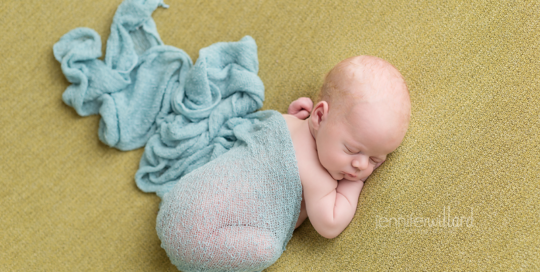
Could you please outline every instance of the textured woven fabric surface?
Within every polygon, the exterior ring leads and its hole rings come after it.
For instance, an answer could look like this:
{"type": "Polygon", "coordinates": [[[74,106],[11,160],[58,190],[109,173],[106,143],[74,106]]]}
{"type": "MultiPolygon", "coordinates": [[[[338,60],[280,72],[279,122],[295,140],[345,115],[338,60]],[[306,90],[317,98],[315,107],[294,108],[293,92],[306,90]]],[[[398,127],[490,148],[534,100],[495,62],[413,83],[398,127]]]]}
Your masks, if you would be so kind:
{"type": "MultiPolygon", "coordinates": [[[[400,70],[408,82],[412,104],[411,126],[402,146],[369,178],[361,194],[357,213],[349,227],[337,238],[329,240],[318,235],[307,220],[295,233],[283,255],[268,271],[314,271],[415,269],[420,270],[540,270],[540,175],[539,138],[540,4],[533,1],[476,1],[469,3],[446,1],[321,1],[189,1],[168,0],[169,9],[157,9],[153,16],[163,42],[183,49],[196,61],[199,49],[219,41],[236,41],[249,34],[258,44],[259,74],[266,88],[264,109],[286,110],[290,102],[300,96],[315,97],[325,72],[345,57],[363,54],[374,55],[388,60],[400,70]]],[[[121,0],[66,1],[8,1],[0,1],[0,24],[4,30],[0,43],[2,58],[0,69],[0,146],[3,151],[0,156],[0,271],[177,271],[161,248],[155,229],[159,197],[138,190],[133,180],[143,149],[122,153],[100,143],[97,134],[99,120],[97,116],[81,118],[60,99],[68,83],[52,53],[52,47],[63,34],[76,27],[88,27],[96,30],[106,42],[114,13],[121,0]]]]}
{"type": "Polygon", "coordinates": [[[162,246],[173,263],[182,271],[261,271],[271,265],[280,257],[292,235],[299,216],[302,197],[302,189],[292,141],[285,120],[279,112],[268,110],[248,115],[234,127],[234,134],[237,138],[237,143],[229,151],[182,177],[172,189],[164,195],[157,219],[157,233],[162,242],[162,246]]]}

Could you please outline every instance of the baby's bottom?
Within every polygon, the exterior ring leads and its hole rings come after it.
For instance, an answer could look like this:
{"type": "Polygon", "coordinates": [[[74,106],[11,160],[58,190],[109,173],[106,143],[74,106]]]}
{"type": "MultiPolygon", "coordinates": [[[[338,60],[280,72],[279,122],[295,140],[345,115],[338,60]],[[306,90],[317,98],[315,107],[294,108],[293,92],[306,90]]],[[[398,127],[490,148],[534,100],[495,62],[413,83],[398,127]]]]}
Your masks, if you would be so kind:
{"type": "Polygon", "coordinates": [[[228,199],[224,198],[227,194],[222,191],[220,194],[209,197],[202,196],[195,198],[199,201],[185,201],[188,199],[181,197],[175,198],[176,204],[169,202],[167,206],[162,207],[158,219],[158,232],[162,241],[162,246],[167,252],[173,263],[182,271],[260,271],[275,262],[282,252],[282,246],[272,231],[263,227],[258,220],[257,212],[249,208],[253,206],[242,198],[228,199]]]}
{"type": "Polygon", "coordinates": [[[280,253],[274,246],[276,243],[275,238],[271,232],[267,230],[255,227],[241,226],[228,226],[220,229],[215,232],[215,240],[214,240],[216,247],[221,247],[222,252],[227,252],[232,255],[234,254],[235,261],[230,262],[228,258],[221,258],[221,262],[226,264],[231,267],[242,267],[238,260],[249,260],[254,263],[264,263],[272,259],[275,255],[280,253]],[[224,247],[225,244],[236,250],[232,251],[224,247]]]}
{"type": "Polygon", "coordinates": [[[243,226],[227,226],[211,232],[199,232],[185,241],[184,239],[167,239],[171,244],[167,246],[170,250],[177,252],[169,252],[169,255],[173,254],[183,265],[178,267],[187,271],[193,270],[200,271],[200,269],[208,270],[229,271],[258,271],[263,269],[275,261],[275,257],[279,257],[281,253],[280,249],[275,246],[276,242],[273,234],[269,231],[259,228],[243,226]]]}

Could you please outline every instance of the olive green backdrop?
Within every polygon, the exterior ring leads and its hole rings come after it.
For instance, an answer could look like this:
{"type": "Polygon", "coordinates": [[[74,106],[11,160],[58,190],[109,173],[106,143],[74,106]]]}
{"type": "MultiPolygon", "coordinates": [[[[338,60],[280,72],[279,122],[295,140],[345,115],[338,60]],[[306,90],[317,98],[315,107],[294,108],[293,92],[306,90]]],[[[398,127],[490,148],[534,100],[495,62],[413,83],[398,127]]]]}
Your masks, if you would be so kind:
{"type": "MultiPolygon", "coordinates": [[[[154,17],[164,43],[184,49],[195,60],[200,49],[218,41],[236,41],[247,35],[254,37],[259,47],[260,75],[266,87],[265,109],[275,109],[285,113],[289,103],[299,96],[315,97],[325,72],[345,57],[363,54],[375,55],[391,62],[401,71],[409,85],[412,103],[411,125],[403,144],[368,181],[360,197],[357,214],[347,229],[337,238],[328,240],[318,235],[308,221],[297,230],[283,255],[268,271],[435,270],[540,270],[540,144],[539,130],[540,96],[540,7],[537,1],[366,1],[211,0],[166,0],[170,8],[156,10],[154,17]]],[[[105,44],[115,10],[121,0],[25,1],[0,1],[0,149],[0,271],[174,271],[156,235],[155,222],[159,201],[158,196],[143,193],[136,188],[134,178],[142,151],[121,152],[101,144],[97,136],[99,116],[82,118],[60,100],[67,83],[52,53],[52,46],[64,34],[73,28],[83,26],[96,29],[105,44]]]]}

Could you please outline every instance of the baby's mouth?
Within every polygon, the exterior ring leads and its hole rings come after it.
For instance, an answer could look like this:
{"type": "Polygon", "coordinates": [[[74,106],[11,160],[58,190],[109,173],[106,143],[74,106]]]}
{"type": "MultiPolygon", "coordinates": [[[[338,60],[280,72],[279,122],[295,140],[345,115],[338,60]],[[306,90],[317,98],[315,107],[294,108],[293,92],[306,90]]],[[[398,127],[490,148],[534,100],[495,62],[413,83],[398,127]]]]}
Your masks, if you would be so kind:
{"type": "Polygon", "coordinates": [[[356,178],[357,176],[357,175],[346,172],[344,172],[344,175],[348,177],[349,178],[356,178]]]}

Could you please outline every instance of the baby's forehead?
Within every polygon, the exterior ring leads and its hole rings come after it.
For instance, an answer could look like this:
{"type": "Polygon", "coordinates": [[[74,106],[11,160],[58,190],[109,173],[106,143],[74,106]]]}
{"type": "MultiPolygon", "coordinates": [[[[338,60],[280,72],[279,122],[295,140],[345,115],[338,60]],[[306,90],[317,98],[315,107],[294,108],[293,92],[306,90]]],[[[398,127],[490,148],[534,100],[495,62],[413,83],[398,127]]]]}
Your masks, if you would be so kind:
{"type": "Polygon", "coordinates": [[[356,56],[342,61],[335,66],[330,73],[329,81],[334,83],[328,85],[335,86],[335,88],[330,88],[332,102],[339,104],[340,112],[349,112],[355,105],[372,100],[385,100],[391,107],[396,106],[400,109],[408,100],[408,91],[403,77],[393,65],[386,61],[377,57],[371,56],[356,56]]]}
{"type": "Polygon", "coordinates": [[[344,66],[342,70],[344,74],[346,74],[348,78],[355,81],[369,83],[367,82],[376,83],[385,82],[392,79],[403,79],[402,75],[399,72],[394,66],[387,62],[381,59],[377,59],[373,61],[365,62],[353,61],[344,66]]]}
{"type": "Polygon", "coordinates": [[[357,127],[361,122],[365,126],[374,126],[378,127],[381,126],[390,128],[398,125],[401,121],[400,113],[395,110],[396,104],[392,102],[393,99],[374,97],[376,98],[353,99],[349,100],[337,120],[348,123],[351,127],[357,127]]]}

